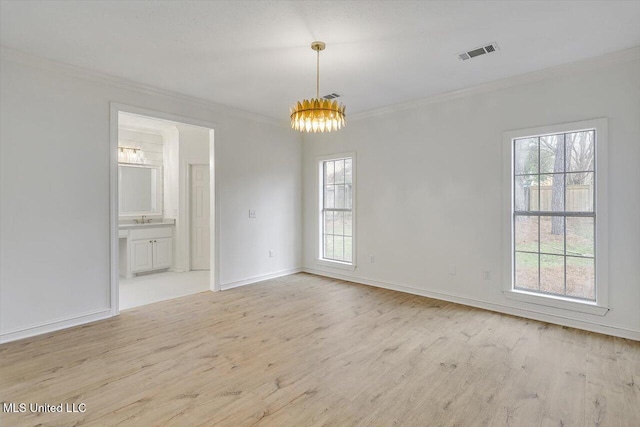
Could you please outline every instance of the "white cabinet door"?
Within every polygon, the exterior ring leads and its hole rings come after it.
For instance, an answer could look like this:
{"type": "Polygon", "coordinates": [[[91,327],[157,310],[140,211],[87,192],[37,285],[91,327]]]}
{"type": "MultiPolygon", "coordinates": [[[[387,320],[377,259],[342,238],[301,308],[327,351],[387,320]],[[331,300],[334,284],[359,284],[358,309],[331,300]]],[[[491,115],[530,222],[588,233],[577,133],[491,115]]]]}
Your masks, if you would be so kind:
{"type": "Polygon", "coordinates": [[[190,196],[191,210],[191,249],[190,253],[192,270],[208,270],[210,266],[210,187],[209,182],[210,178],[209,165],[191,165],[191,192],[190,196]]]}
{"type": "Polygon", "coordinates": [[[173,253],[172,248],[172,238],[159,238],[153,240],[153,268],[156,269],[169,268],[172,264],[172,257],[173,253]]]}
{"type": "Polygon", "coordinates": [[[153,269],[153,244],[151,240],[134,240],[130,242],[131,257],[130,261],[131,267],[131,272],[135,273],[136,272],[148,271],[153,269]]]}

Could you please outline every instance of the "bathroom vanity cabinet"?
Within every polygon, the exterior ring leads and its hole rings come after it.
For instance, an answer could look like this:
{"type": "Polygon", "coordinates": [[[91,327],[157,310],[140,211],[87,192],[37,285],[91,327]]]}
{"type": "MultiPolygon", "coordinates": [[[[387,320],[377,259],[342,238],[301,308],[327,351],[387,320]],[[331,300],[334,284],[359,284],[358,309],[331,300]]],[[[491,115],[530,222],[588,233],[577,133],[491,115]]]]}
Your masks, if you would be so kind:
{"type": "Polygon", "coordinates": [[[171,268],[172,238],[155,238],[152,240],[132,240],[130,246],[131,252],[130,256],[131,272],[135,273],[167,268],[171,268]]]}
{"type": "Polygon", "coordinates": [[[135,224],[120,226],[119,235],[121,239],[126,239],[123,245],[121,240],[120,251],[120,270],[128,279],[136,273],[146,272],[156,270],[167,269],[172,267],[173,254],[173,223],[164,224],[159,223],[157,224],[135,224]]]}

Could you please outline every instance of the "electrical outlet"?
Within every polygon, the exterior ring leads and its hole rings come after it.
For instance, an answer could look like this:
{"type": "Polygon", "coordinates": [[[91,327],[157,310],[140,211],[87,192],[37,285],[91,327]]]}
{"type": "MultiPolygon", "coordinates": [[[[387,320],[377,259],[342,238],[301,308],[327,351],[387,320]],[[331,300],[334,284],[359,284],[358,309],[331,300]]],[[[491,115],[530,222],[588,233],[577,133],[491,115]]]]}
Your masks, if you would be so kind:
{"type": "Polygon", "coordinates": [[[449,269],[449,275],[456,275],[456,265],[454,264],[450,264],[449,269]]]}
{"type": "Polygon", "coordinates": [[[490,270],[483,270],[483,280],[491,280],[491,274],[490,270]]]}
{"type": "Polygon", "coordinates": [[[249,209],[249,218],[256,218],[256,211],[251,209],[249,209]]]}
{"type": "Polygon", "coordinates": [[[375,257],[376,256],[372,255],[370,257],[370,263],[375,263],[375,257]]]}
{"type": "Polygon", "coordinates": [[[270,249],[272,250],[269,250],[269,257],[272,258],[276,255],[275,254],[274,250],[270,249]]]}

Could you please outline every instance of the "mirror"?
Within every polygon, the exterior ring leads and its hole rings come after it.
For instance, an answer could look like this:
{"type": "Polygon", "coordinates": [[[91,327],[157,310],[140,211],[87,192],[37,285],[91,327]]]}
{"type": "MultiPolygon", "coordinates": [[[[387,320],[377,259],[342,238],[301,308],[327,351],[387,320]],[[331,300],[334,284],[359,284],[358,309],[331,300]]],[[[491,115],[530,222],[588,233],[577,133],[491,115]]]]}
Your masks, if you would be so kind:
{"type": "Polygon", "coordinates": [[[118,179],[119,177],[119,211],[120,215],[146,215],[161,214],[162,208],[161,169],[159,167],[136,165],[121,165],[119,167],[118,179]]]}

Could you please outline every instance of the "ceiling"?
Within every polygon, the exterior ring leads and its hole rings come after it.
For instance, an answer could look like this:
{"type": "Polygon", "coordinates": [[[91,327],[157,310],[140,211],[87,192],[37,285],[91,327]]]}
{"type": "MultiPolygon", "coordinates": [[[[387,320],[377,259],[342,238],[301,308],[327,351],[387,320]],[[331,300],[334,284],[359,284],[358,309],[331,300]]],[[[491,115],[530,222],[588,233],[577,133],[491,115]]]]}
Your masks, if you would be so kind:
{"type": "Polygon", "coordinates": [[[290,105],[299,99],[315,96],[315,54],[309,47],[313,40],[323,40],[328,47],[321,55],[321,95],[338,92],[347,106],[347,115],[482,84],[487,82],[596,56],[640,45],[640,1],[250,1],[2,1],[0,5],[0,43],[9,48],[279,119],[287,119],[290,105]],[[498,42],[501,51],[466,61],[458,61],[457,54],[491,42],[498,42]]]}

